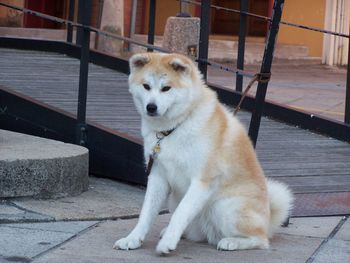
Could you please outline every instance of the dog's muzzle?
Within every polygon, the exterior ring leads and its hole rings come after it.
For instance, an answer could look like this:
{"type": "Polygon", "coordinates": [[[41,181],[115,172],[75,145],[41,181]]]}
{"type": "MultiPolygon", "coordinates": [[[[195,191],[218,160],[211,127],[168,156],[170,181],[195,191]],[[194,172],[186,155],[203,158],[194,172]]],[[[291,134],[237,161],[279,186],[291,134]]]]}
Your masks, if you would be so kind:
{"type": "Polygon", "coordinates": [[[148,103],[146,107],[147,113],[149,116],[157,116],[157,105],[153,103],[148,103]]]}

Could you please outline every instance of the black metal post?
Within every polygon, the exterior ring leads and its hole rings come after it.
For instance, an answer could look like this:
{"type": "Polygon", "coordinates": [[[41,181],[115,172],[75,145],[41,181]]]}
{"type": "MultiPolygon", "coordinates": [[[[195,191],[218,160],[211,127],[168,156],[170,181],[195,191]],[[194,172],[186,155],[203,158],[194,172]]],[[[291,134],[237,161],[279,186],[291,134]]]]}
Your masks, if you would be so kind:
{"type": "MultiPolygon", "coordinates": [[[[276,41],[283,8],[284,0],[275,0],[274,3],[272,16],[272,20],[270,23],[268,36],[266,42],[265,47],[262,64],[260,71],[260,73],[270,73],[276,41]]],[[[258,85],[255,98],[255,106],[252,115],[249,130],[249,135],[255,147],[256,144],[262,115],[268,83],[269,82],[259,82],[258,85]]]]}
{"type": "Polygon", "coordinates": [[[345,113],[344,122],[348,124],[350,124],[350,40],[349,38],[348,53],[347,71],[346,94],[345,107],[345,113]]]}
{"type": "MultiPolygon", "coordinates": [[[[86,145],[87,141],[86,109],[87,94],[88,78],[89,60],[90,54],[90,47],[89,49],[90,41],[90,30],[86,28],[83,28],[81,38],[81,50],[80,65],[79,84],[78,103],[77,114],[77,118],[76,143],[82,145],[86,145]]],[[[89,26],[90,22],[92,7],[92,0],[83,0],[78,4],[82,3],[79,7],[79,14],[83,25],[89,26]]]]}
{"type": "MultiPolygon", "coordinates": [[[[92,0],[79,0],[78,7],[78,19],[77,17],[78,23],[86,25],[90,25],[91,13],[92,7],[92,0]]],[[[79,27],[77,29],[76,44],[78,45],[82,45],[83,32],[83,28],[79,27]]]]}
{"type": "MultiPolygon", "coordinates": [[[[69,0],[69,10],[68,19],[69,21],[73,21],[74,19],[75,0],[69,0]]],[[[72,43],[73,35],[73,26],[70,24],[68,24],[67,27],[67,42],[72,43]]]]}
{"type": "MultiPolygon", "coordinates": [[[[153,45],[154,43],[155,25],[156,6],[156,0],[150,0],[149,15],[148,33],[148,44],[149,44],[153,45]]],[[[149,48],[146,50],[149,52],[153,52],[153,49],[149,48]]]]}
{"type": "MultiPolygon", "coordinates": [[[[247,18],[246,14],[241,13],[240,16],[240,22],[239,35],[238,44],[237,65],[237,69],[244,70],[244,64],[245,44],[246,34],[247,22],[247,18]]],[[[238,74],[236,74],[236,91],[241,92],[242,92],[243,80],[243,76],[238,74]]],[[[240,0],[240,11],[243,12],[247,12],[248,10],[248,4],[249,0],[240,0]]]]}
{"type": "Polygon", "coordinates": [[[207,65],[206,61],[208,58],[209,37],[210,29],[210,15],[211,1],[209,0],[202,0],[201,5],[200,31],[199,49],[198,60],[198,67],[201,72],[202,73],[205,80],[207,79],[207,65]]]}

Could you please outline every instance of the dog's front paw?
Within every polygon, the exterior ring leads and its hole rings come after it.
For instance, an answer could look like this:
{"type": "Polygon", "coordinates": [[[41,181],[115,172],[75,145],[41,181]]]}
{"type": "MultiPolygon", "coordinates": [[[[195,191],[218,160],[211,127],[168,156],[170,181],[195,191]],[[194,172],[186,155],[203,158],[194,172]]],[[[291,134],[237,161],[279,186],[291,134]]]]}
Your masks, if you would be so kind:
{"type": "Polygon", "coordinates": [[[159,254],[167,254],[176,249],[177,243],[179,241],[175,240],[177,239],[167,238],[168,239],[162,238],[159,242],[156,248],[156,252],[159,254]]]}
{"type": "Polygon", "coordinates": [[[115,249],[119,249],[126,250],[139,248],[142,244],[142,240],[140,238],[128,237],[130,236],[123,238],[116,241],[113,247],[115,249]]]}

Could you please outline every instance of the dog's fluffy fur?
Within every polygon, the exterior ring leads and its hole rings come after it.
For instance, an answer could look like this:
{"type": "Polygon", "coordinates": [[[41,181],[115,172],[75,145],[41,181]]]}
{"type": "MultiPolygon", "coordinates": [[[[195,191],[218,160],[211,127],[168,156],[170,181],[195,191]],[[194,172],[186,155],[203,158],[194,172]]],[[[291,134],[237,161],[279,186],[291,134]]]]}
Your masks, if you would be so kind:
{"type": "Polygon", "coordinates": [[[293,199],[292,194],[285,185],[266,179],[251,143],[243,127],[230,111],[220,104],[215,93],[204,84],[202,77],[195,65],[190,59],[178,54],[167,54],[145,53],[132,56],[130,63],[129,87],[137,109],[142,117],[142,133],[144,140],[144,155],[147,163],[157,140],[157,132],[175,130],[160,141],[161,151],[155,158],[138,224],[128,236],[117,241],[113,247],[126,250],[140,247],[151,225],[165,201],[168,200],[170,209],[173,213],[168,227],[163,230],[156,251],[161,254],[168,253],[175,249],[181,237],[196,241],[207,241],[221,250],[234,250],[260,248],[268,248],[269,243],[268,239],[288,215],[293,199]],[[147,109],[151,103],[153,109],[147,109]]]}

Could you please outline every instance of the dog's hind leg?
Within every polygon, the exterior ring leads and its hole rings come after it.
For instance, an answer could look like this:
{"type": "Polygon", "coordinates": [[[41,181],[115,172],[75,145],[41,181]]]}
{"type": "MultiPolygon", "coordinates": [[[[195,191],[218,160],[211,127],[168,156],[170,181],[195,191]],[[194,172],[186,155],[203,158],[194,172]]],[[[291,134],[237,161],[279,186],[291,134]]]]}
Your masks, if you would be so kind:
{"type": "Polygon", "coordinates": [[[268,215],[265,216],[263,212],[252,209],[248,209],[246,205],[242,207],[242,200],[234,198],[230,199],[222,200],[216,203],[212,214],[211,223],[215,224],[216,234],[219,238],[215,240],[209,236],[208,237],[209,243],[216,245],[218,250],[241,250],[258,248],[263,249],[268,248],[269,244],[267,236],[268,228],[268,215]],[[232,209],[227,209],[229,207],[232,209]]]}
{"type": "Polygon", "coordinates": [[[232,228],[233,231],[219,241],[217,245],[217,250],[237,250],[254,249],[258,248],[261,249],[265,249],[269,247],[269,242],[267,236],[267,227],[264,223],[260,215],[254,212],[248,212],[246,214],[239,216],[235,224],[232,228]]]}

